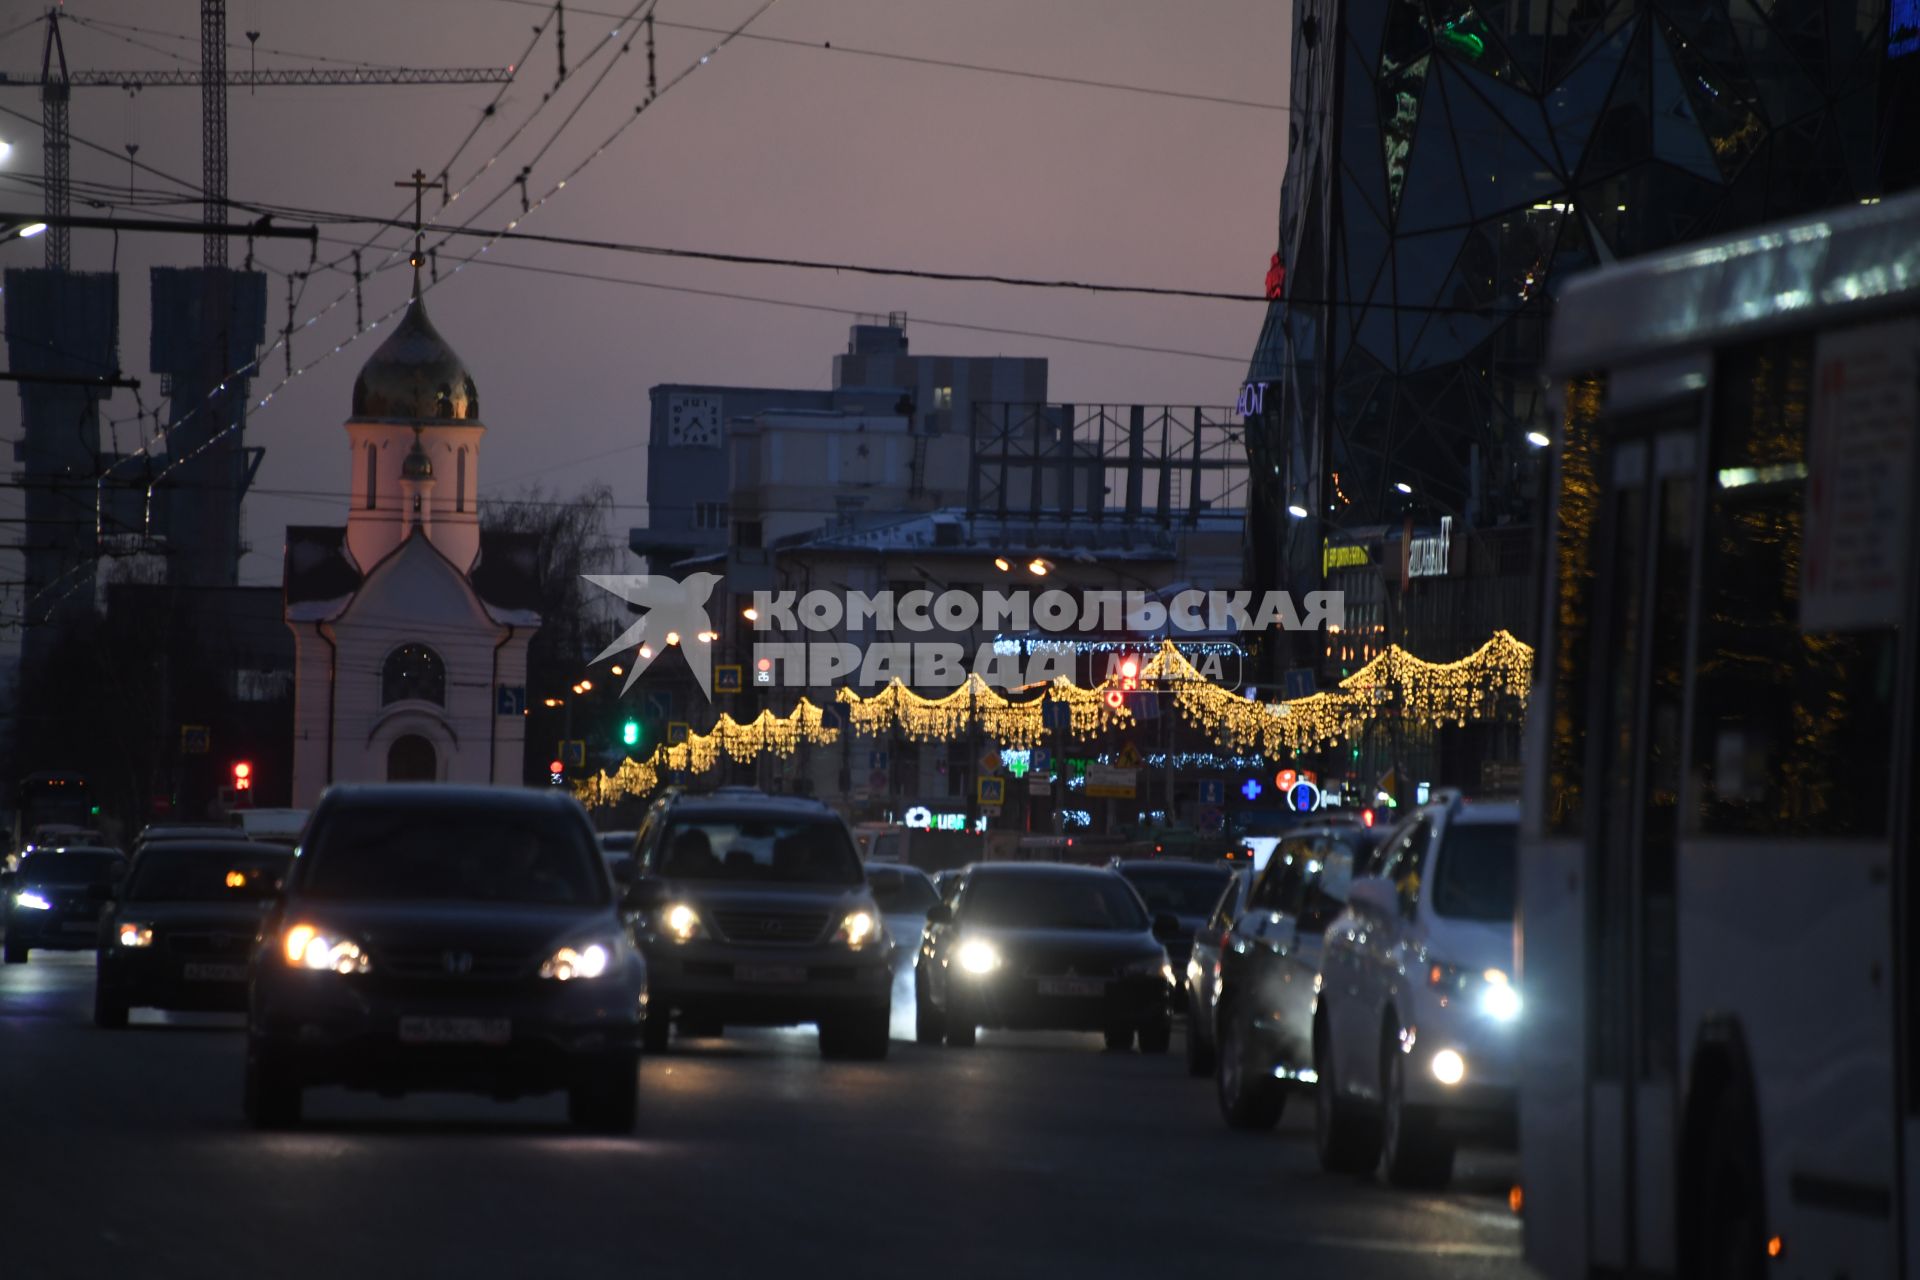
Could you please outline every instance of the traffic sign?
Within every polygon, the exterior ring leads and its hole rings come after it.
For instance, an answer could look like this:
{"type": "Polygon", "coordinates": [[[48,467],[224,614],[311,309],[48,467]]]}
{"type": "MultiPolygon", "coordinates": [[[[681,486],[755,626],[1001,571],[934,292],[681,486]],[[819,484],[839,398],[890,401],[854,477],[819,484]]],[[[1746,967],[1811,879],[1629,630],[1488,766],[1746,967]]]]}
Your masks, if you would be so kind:
{"type": "Polygon", "coordinates": [[[667,739],[670,744],[676,744],[684,742],[690,734],[690,723],[683,721],[670,721],[667,726],[667,739]]]}
{"type": "Polygon", "coordinates": [[[1072,727],[1072,709],[1070,704],[1047,697],[1042,704],[1042,722],[1045,729],[1056,732],[1069,732],[1072,727]]]}
{"type": "Polygon", "coordinates": [[[584,767],[586,758],[585,741],[581,739],[561,740],[558,745],[557,757],[565,766],[575,768],[584,767]]]}
{"type": "Polygon", "coordinates": [[[1225,782],[1221,779],[1202,779],[1199,784],[1199,800],[1203,806],[1218,806],[1225,802],[1225,782]]]}
{"type": "Polygon", "coordinates": [[[743,671],[741,664],[716,664],[713,669],[713,688],[717,693],[728,694],[736,694],[742,691],[743,671]]]}
{"type": "Polygon", "coordinates": [[[984,807],[998,807],[1004,803],[1005,793],[1005,780],[998,777],[983,777],[978,779],[976,786],[978,803],[984,807]]]}
{"type": "Polygon", "coordinates": [[[1035,748],[1030,751],[1029,762],[1030,769],[1035,773],[1044,774],[1051,771],[1051,754],[1048,748],[1035,748]]]}
{"type": "Polygon", "coordinates": [[[526,708],[526,695],[524,685],[498,685],[496,689],[496,714],[500,716],[523,715],[526,708]]]}
{"type": "Polygon", "coordinates": [[[207,754],[210,750],[210,728],[204,725],[182,725],[180,729],[181,741],[180,749],[183,754],[207,754]]]}
{"type": "Polygon", "coordinates": [[[998,771],[1003,764],[1001,753],[995,749],[988,749],[981,757],[979,763],[982,770],[988,772],[998,771]]]}
{"type": "Polygon", "coordinates": [[[1317,693],[1317,680],[1315,672],[1309,668],[1293,668],[1284,673],[1284,691],[1286,699],[1293,700],[1310,697],[1317,693]]]}
{"type": "Polygon", "coordinates": [[[1313,812],[1321,806],[1322,795],[1317,785],[1308,781],[1297,781],[1287,794],[1288,807],[1296,812],[1305,813],[1313,812]]]}
{"type": "Polygon", "coordinates": [[[1224,811],[1216,807],[1206,807],[1199,812],[1197,824],[1200,830],[1209,833],[1216,833],[1224,827],[1224,811]]]}
{"type": "Polygon", "coordinates": [[[868,781],[871,789],[877,791],[884,791],[889,787],[890,781],[889,775],[885,770],[876,769],[869,774],[868,781]]]}
{"type": "Polygon", "coordinates": [[[1140,763],[1140,755],[1132,743],[1126,743],[1117,757],[1117,766],[1123,768],[1137,768],[1140,763]]]}

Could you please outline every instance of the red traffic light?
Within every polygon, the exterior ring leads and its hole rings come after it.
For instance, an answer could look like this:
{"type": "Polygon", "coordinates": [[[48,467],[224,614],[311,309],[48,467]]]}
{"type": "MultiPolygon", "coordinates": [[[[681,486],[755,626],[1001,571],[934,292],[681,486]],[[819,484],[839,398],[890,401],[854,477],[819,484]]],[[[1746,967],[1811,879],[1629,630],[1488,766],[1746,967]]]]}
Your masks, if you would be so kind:
{"type": "Polygon", "coordinates": [[[1282,769],[1276,775],[1276,785],[1283,792],[1290,791],[1299,779],[1298,773],[1292,769],[1282,769]]]}
{"type": "Polygon", "coordinates": [[[232,769],[233,785],[235,790],[249,790],[252,785],[252,767],[249,762],[241,761],[233,764],[232,769]]]}
{"type": "Polygon", "coordinates": [[[1375,811],[1369,808],[1362,811],[1362,821],[1364,826],[1370,828],[1374,826],[1376,821],[1375,811]]]}
{"type": "Polygon", "coordinates": [[[1124,694],[1120,690],[1114,689],[1108,689],[1104,695],[1105,701],[1110,707],[1118,709],[1124,706],[1125,700],[1124,694]]]}
{"type": "Polygon", "coordinates": [[[564,772],[564,765],[562,761],[556,759],[550,762],[549,769],[550,773],[557,774],[564,772]]]}
{"type": "Polygon", "coordinates": [[[1120,672],[1123,678],[1132,679],[1138,676],[1140,668],[1138,658],[1128,657],[1121,663],[1120,672]]]}

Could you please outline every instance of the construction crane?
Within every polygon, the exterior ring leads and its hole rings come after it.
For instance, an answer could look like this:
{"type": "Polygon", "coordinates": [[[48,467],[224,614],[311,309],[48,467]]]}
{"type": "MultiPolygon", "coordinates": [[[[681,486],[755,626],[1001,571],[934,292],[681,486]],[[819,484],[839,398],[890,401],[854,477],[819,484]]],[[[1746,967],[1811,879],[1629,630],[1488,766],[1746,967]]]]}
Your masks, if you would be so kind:
{"type": "MultiPolygon", "coordinates": [[[[202,91],[204,221],[209,227],[229,221],[226,205],[228,169],[227,90],[232,87],[502,84],[513,80],[512,68],[360,68],[227,71],[226,0],[201,0],[202,69],[69,71],[56,8],[49,10],[41,70],[38,75],[0,73],[0,88],[35,86],[41,90],[43,113],[43,170],[46,212],[64,218],[70,211],[68,107],[71,89],[78,87],[112,87],[132,90],[153,87],[199,87],[202,91]]],[[[70,266],[70,229],[51,221],[46,234],[46,266],[64,270],[70,266]]],[[[208,233],[204,239],[204,265],[213,269],[227,264],[227,235],[208,233]]]]}

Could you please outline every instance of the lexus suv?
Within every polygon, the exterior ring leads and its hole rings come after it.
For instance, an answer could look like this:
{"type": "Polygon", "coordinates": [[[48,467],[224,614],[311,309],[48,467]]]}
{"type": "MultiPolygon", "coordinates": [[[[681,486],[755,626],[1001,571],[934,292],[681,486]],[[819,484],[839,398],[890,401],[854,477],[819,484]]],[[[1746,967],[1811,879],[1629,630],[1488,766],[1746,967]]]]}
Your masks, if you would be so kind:
{"type": "Polygon", "coordinates": [[[541,790],[404,784],[334,787],[319,802],[278,896],[263,919],[250,970],[244,1109],[258,1128],[284,1128],[299,1122],[304,1089],[330,1083],[388,1094],[437,1090],[481,1093],[504,1099],[565,1089],[575,1127],[609,1134],[635,1127],[638,1060],[647,1003],[647,971],[623,921],[622,902],[584,811],[571,797],[541,790]]]}
{"type": "Polygon", "coordinates": [[[635,841],[636,899],[642,910],[640,933],[651,979],[647,1047],[665,1051],[673,1015],[683,1035],[719,1035],[727,1025],[818,1025],[820,1051],[827,1057],[883,1059],[889,1050],[893,945],[846,823],[818,801],[770,796],[747,788],[727,788],[705,795],[672,794],[656,802],[643,821],[635,841]]]}
{"type": "Polygon", "coordinates": [[[1517,1044],[1524,1008],[1514,977],[1518,806],[1510,803],[1475,803],[1452,796],[1421,808],[1390,835],[1347,889],[1347,907],[1325,930],[1319,994],[1311,1030],[1316,1089],[1316,1134],[1321,1164],[1330,1171],[1366,1173],[1378,1162],[1395,1185],[1438,1186],[1449,1180],[1457,1143],[1512,1144],[1516,1131],[1517,1044]]]}

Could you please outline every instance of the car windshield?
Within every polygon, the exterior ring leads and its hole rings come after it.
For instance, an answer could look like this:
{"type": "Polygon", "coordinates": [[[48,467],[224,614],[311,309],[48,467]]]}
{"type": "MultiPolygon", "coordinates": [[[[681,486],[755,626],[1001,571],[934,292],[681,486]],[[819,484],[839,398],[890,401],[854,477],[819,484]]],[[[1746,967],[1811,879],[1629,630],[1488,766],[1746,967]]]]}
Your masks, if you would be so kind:
{"type": "Polygon", "coordinates": [[[988,875],[973,877],[962,900],[961,910],[967,923],[1016,928],[1140,931],[1149,924],[1134,894],[1119,876],[1075,875],[988,875]]]}
{"type": "Polygon", "coordinates": [[[1511,921],[1516,913],[1517,827],[1509,824],[1487,823],[1454,823],[1445,832],[1434,873],[1432,907],[1438,915],[1471,920],[1511,921]]]}
{"type": "Polygon", "coordinates": [[[1231,881],[1232,872],[1224,867],[1216,869],[1126,869],[1123,874],[1141,896],[1150,912],[1157,913],[1166,912],[1181,916],[1203,916],[1209,914],[1220,900],[1223,888],[1231,881]]]}
{"type": "Polygon", "coordinates": [[[880,911],[886,915],[905,914],[922,915],[941,900],[928,879],[922,875],[897,871],[889,871],[868,867],[868,881],[880,911]]]}
{"type": "Polygon", "coordinates": [[[412,806],[346,806],[326,817],[302,858],[297,887],[303,895],[328,899],[450,901],[535,905],[598,905],[608,901],[609,881],[603,858],[576,825],[557,815],[518,812],[491,806],[477,809],[428,808],[412,806]]]}
{"type": "Polygon", "coordinates": [[[293,858],[285,850],[210,846],[149,846],[135,862],[124,895],[127,900],[208,902],[257,900],[273,893],[293,858]]]}
{"type": "Polygon", "coordinates": [[[676,820],[652,856],[657,875],[676,880],[720,880],[757,883],[858,884],[864,880],[864,870],[842,825],[825,817],[743,816],[676,820]]]}
{"type": "Polygon", "coordinates": [[[21,882],[31,885],[77,885],[108,882],[124,864],[124,859],[113,853],[66,853],[44,852],[28,856],[22,863],[19,872],[21,882]]]}

